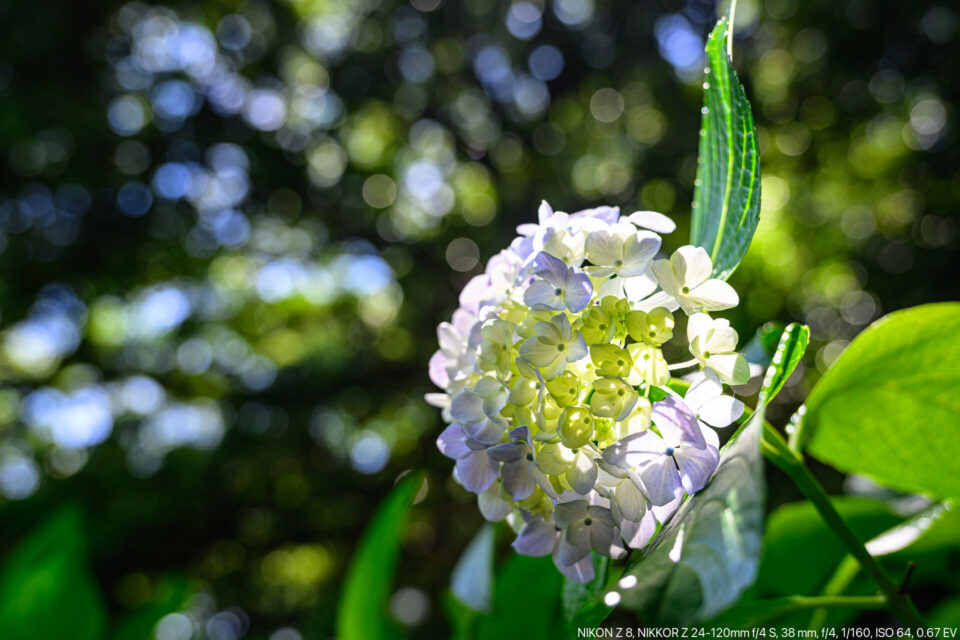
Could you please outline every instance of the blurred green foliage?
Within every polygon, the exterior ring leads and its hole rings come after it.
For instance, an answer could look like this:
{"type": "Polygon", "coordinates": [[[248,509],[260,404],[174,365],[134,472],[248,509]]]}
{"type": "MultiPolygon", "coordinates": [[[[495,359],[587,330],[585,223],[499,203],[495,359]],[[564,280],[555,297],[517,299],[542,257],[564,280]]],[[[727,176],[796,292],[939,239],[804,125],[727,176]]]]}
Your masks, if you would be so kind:
{"type": "MultiPolygon", "coordinates": [[[[92,626],[94,637],[130,615],[180,598],[172,572],[189,577],[180,612],[163,619],[168,637],[265,638],[330,637],[348,560],[376,505],[404,469],[426,468],[429,491],[407,521],[390,615],[423,636],[446,635],[443,599],[454,562],[480,524],[480,517],[431,443],[440,421],[421,397],[436,324],[456,306],[457,292],[535,211],[541,197],[567,211],[598,203],[663,211],[679,222],[669,250],[688,237],[700,115],[703,40],[717,13],[707,0],[628,3],[573,0],[547,2],[391,0],[208,1],[162,5],[5,1],[0,10],[10,35],[0,43],[0,457],[0,513],[5,589],[20,588],[27,577],[9,577],[33,531],[66,504],[83,504],[83,525],[74,520],[46,560],[72,572],[71,584],[105,602],[107,617],[92,626]]],[[[743,336],[770,320],[805,322],[813,329],[807,358],[767,414],[780,423],[856,333],[886,311],[960,295],[960,177],[956,121],[960,68],[956,7],[944,2],[740,0],[733,62],[754,106],[764,176],[759,231],[732,281],[744,303],[730,318],[743,336]]],[[[772,503],[797,496],[774,481],[772,503]]],[[[942,591],[921,594],[936,604],[942,591]]]]}

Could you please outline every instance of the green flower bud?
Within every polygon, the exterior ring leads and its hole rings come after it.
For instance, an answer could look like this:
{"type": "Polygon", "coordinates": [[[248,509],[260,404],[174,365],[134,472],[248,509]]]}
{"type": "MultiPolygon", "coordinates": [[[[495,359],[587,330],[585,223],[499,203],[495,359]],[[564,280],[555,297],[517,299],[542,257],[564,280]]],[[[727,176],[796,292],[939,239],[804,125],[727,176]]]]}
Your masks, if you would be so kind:
{"type": "Polygon", "coordinates": [[[562,375],[546,383],[547,390],[560,407],[566,407],[575,404],[579,400],[580,383],[578,377],[571,372],[567,372],[562,375]]]}
{"type": "Polygon", "coordinates": [[[572,449],[585,446],[590,441],[594,428],[594,420],[589,411],[581,407],[566,408],[559,421],[562,444],[572,449]]]}
{"type": "Polygon", "coordinates": [[[613,339],[615,331],[615,326],[613,321],[607,313],[599,306],[593,305],[583,312],[581,319],[581,325],[579,329],[588,345],[609,343],[613,339]]]}
{"type": "Polygon", "coordinates": [[[530,404],[537,398],[538,384],[538,380],[517,376],[512,382],[511,389],[508,398],[508,403],[515,406],[526,406],[530,404]]]}
{"type": "Polygon", "coordinates": [[[625,325],[629,335],[636,341],[658,346],[671,339],[673,335],[674,322],[673,315],[665,308],[659,307],[647,313],[643,311],[631,311],[626,316],[625,325]]]}
{"type": "Polygon", "coordinates": [[[634,389],[622,380],[608,377],[600,379],[594,382],[593,387],[594,392],[590,402],[590,410],[594,415],[619,421],[628,415],[637,401],[638,395],[634,389]]]}
{"type": "Polygon", "coordinates": [[[551,476],[565,473],[575,458],[575,454],[567,447],[559,443],[545,443],[537,454],[535,463],[539,469],[546,474],[551,476]]]}
{"type": "Polygon", "coordinates": [[[597,374],[603,376],[622,377],[626,377],[629,373],[633,364],[631,357],[627,351],[612,344],[605,344],[603,345],[594,345],[590,347],[590,355],[592,362],[597,366],[597,374]]]}

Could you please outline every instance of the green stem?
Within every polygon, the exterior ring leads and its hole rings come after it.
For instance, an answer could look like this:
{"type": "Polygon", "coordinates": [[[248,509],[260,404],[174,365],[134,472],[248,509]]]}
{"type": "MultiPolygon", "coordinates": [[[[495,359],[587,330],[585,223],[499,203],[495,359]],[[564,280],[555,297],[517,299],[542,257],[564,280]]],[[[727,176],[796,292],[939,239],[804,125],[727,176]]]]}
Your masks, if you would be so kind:
{"type": "Polygon", "coordinates": [[[847,547],[851,554],[878,585],[892,613],[906,626],[911,629],[925,628],[925,624],[915,606],[907,594],[901,593],[897,585],[889,578],[876,560],[870,554],[849,528],[834,507],[822,486],[805,465],[802,455],[791,449],[781,435],[768,423],[764,422],[762,450],[766,458],[783,471],[797,486],[818,511],[821,517],[847,547]]]}
{"type": "Polygon", "coordinates": [[[722,615],[716,620],[716,624],[726,627],[742,627],[748,625],[752,627],[793,612],[814,609],[818,610],[833,608],[878,609],[886,608],[887,602],[884,596],[880,594],[868,596],[802,596],[798,595],[758,600],[741,605],[726,616],[722,615]]]}
{"type": "MultiPolygon", "coordinates": [[[[820,594],[826,596],[840,596],[859,573],[860,565],[854,557],[848,554],[842,560],[820,594]]],[[[828,610],[824,608],[818,608],[813,613],[808,624],[808,629],[819,629],[824,627],[828,610]]]]}

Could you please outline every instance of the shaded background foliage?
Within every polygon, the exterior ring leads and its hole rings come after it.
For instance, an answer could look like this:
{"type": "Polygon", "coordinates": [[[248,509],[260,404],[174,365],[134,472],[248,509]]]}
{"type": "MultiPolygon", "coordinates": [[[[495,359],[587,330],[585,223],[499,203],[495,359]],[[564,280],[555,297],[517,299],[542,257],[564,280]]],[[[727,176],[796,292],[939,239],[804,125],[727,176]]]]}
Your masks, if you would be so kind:
{"type": "MultiPolygon", "coordinates": [[[[705,35],[717,14],[713,2],[483,2],[390,1],[207,2],[162,5],[41,1],[0,5],[7,36],[0,45],[0,312],[0,522],[4,552],[62,505],[81,504],[90,562],[112,619],[160,597],[173,575],[187,579],[192,595],[181,607],[201,638],[263,637],[332,636],[338,588],[359,532],[399,472],[427,468],[430,489],[406,529],[393,615],[425,636],[446,633],[441,597],[457,557],[481,522],[470,497],[449,480],[449,465],[433,448],[439,417],[421,401],[436,323],[455,308],[457,292],[535,211],[541,197],[565,211],[603,203],[665,211],[679,223],[668,250],[686,239],[695,170],[705,35]]],[[[948,3],[740,1],[734,61],[755,108],[764,170],[761,226],[733,282],[744,302],[730,317],[745,340],[766,320],[805,321],[814,331],[807,361],[769,412],[780,423],[856,333],[884,313],[923,302],[958,299],[960,181],[956,117],[960,77],[957,11],[948,3]]],[[[796,496],[771,472],[771,506],[796,496]]],[[[828,475],[834,489],[857,485],[828,475]]]]}

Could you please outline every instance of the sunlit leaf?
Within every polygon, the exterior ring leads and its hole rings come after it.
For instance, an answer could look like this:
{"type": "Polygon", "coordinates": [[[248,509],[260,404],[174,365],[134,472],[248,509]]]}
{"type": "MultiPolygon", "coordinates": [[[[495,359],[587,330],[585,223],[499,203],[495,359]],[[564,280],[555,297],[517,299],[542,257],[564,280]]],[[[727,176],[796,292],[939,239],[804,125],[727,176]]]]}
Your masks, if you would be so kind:
{"type": "Polygon", "coordinates": [[[646,623],[659,625],[688,624],[709,619],[735,603],[756,578],[760,552],[763,514],[762,468],[759,446],[763,411],[762,407],[722,451],[720,464],[706,488],[686,501],[638,562],[627,568],[623,574],[637,576],[636,587],[622,591],[622,606],[639,611],[646,623]]]}
{"type": "Polygon", "coordinates": [[[0,570],[0,638],[21,638],[33,640],[102,640],[106,624],[106,614],[98,586],[87,565],[82,519],[78,509],[68,506],[34,529],[11,553],[0,570]]]}
{"type": "Polygon", "coordinates": [[[387,497],[376,513],[361,540],[353,558],[345,581],[337,615],[337,637],[343,640],[376,640],[398,636],[396,627],[389,621],[387,607],[400,550],[402,532],[415,496],[423,480],[420,474],[414,473],[403,479],[387,497]]]}
{"type": "Polygon", "coordinates": [[[468,545],[455,566],[451,578],[451,592],[463,604],[476,612],[488,612],[492,605],[493,575],[494,527],[488,523],[481,528],[468,545]]]}
{"type": "Polygon", "coordinates": [[[892,313],[873,324],[854,340],[814,388],[807,400],[804,422],[809,454],[843,471],[868,475],[881,484],[901,490],[927,493],[942,497],[960,496],[960,329],[960,303],[941,303],[922,306],[892,313]]]}
{"type": "Polygon", "coordinates": [[[808,326],[792,323],[784,330],[764,379],[763,385],[761,389],[759,402],[768,403],[777,395],[798,365],[808,345],[810,332],[808,326]]]}
{"type": "Polygon", "coordinates": [[[760,210],[760,165],[756,131],[749,103],[733,69],[725,49],[728,27],[728,20],[722,17],[711,34],[705,47],[708,63],[704,84],[704,103],[691,226],[691,243],[705,248],[713,261],[714,277],[727,278],[734,271],[746,252],[757,226],[760,210]]]}

